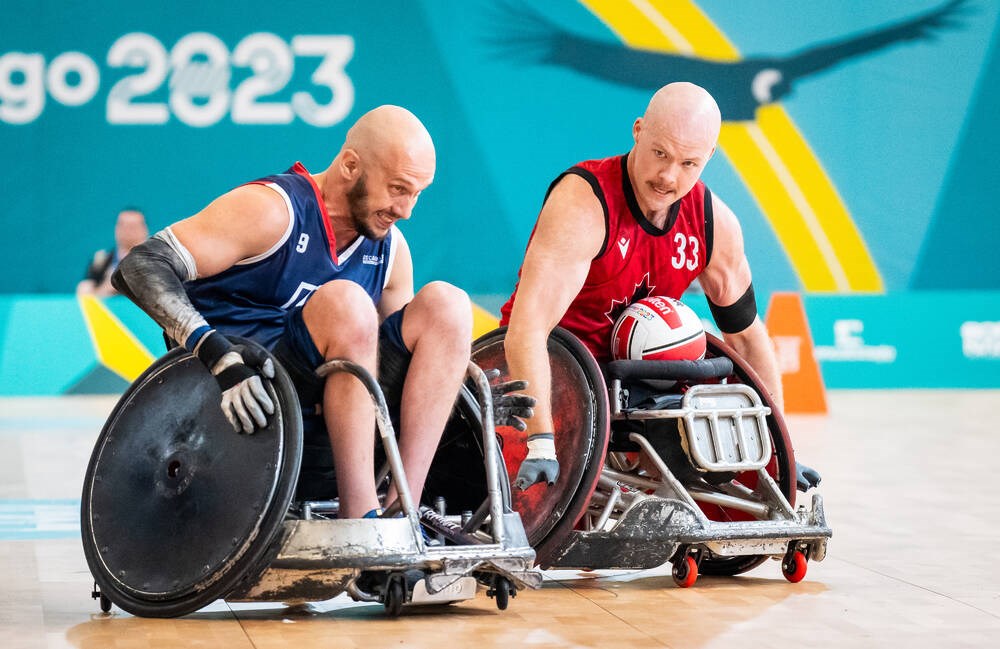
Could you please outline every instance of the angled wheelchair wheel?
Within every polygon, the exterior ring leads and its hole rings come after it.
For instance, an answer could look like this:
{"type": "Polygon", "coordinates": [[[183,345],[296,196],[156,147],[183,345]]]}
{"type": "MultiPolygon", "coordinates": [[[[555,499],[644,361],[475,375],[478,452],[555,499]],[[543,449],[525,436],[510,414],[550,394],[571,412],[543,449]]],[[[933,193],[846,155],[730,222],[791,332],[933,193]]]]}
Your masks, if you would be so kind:
{"type": "MultiPolygon", "coordinates": [[[[471,389],[464,385],[443,434],[426,479],[422,501],[429,506],[439,496],[444,498],[449,513],[456,514],[466,511],[474,513],[480,511],[488,499],[482,419],[479,404],[471,389]]],[[[507,511],[511,508],[508,478],[505,465],[501,462],[497,466],[500,475],[501,499],[507,511]]]]}
{"type": "MultiPolygon", "coordinates": [[[[301,415],[295,390],[286,372],[275,362],[275,379],[263,382],[276,407],[267,427],[250,435],[237,435],[219,408],[221,396],[216,381],[198,359],[183,349],[174,349],[158,360],[131,385],[114,408],[97,440],[87,469],[81,503],[82,539],[88,565],[102,593],[126,612],[149,617],[173,617],[188,614],[231,592],[242,579],[255,577],[265,566],[268,550],[279,531],[295,489],[302,447],[301,415]]],[[[251,341],[233,340],[253,346],[251,341]]]]}
{"type": "MultiPolygon", "coordinates": [[[[726,378],[727,383],[740,383],[753,387],[765,405],[771,408],[771,414],[766,418],[773,449],[773,456],[766,469],[790,504],[794,508],[796,492],[794,452],[783,416],[776,408],[761,380],[748,364],[727,344],[711,334],[707,334],[707,348],[706,357],[728,357],[733,363],[733,374],[726,378]]],[[[747,572],[767,560],[766,556],[720,557],[704,556],[699,567],[700,573],[706,575],[730,576],[747,572]]],[[[752,520],[751,516],[744,512],[714,505],[699,503],[708,518],[718,521],[741,520],[752,520]]],[[[735,481],[752,488],[756,487],[757,477],[754,472],[736,474],[735,481]]]]}
{"type": "MultiPolygon", "coordinates": [[[[514,509],[520,514],[529,542],[536,550],[537,562],[545,568],[554,554],[568,541],[569,534],[586,510],[600,474],[609,439],[609,412],[606,389],[601,371],[590,353],[577,338],[558,326],[549,337],[548,346],[553,385],[552,409],[556,431],[556,450],[560,463],[560,475],[555,485],[536,484],[525,490],[512,489],[511,498],[514,509]]],[[[484,369],[500,369],[502,382],[510,379],[504,351],[505,326],[479,337],[473,344],[472,360],[484,369]]],[[[527,453],[526,434],[509,427],[497,427],[497,433],[502,439],[503,456],[509,476],[515,476],[527,453]]]]}

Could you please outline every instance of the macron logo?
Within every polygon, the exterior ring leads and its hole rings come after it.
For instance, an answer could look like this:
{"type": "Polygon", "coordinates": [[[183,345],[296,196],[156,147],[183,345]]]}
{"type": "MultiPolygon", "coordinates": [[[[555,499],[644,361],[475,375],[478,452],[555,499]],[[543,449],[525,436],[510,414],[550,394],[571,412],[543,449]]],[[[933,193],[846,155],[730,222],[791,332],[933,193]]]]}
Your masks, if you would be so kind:
{"type": "Polygon", "coordinates": [[[623,236],[617,243],[621,253],[623,259],[625,259],[626,255],[630,242],[630,240],[623,236]]]}

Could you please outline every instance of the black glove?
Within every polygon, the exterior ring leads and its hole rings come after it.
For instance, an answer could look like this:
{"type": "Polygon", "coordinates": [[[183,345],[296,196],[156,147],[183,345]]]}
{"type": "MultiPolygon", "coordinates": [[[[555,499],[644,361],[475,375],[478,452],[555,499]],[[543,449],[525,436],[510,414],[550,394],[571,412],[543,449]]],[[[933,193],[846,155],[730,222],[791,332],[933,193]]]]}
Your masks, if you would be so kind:
{"type": "Polygon", "coordinates": [[[269,379],[274,378],[274,366],[269,356],[259,348],[233,344],[222,335],[213,330],[206,335],[196,348],[196,354],[210,370],[215,377],[222,391],[221,407],[227,419],[237,432],[251,434],[255,431],[255,424],[260,428],[267,426],[267,415],[275,413],[274,405],[263,385],[261,375],[269,379]]]}
{"type": "MultiPolygon", "coordinates": [[[[530,395],[509,393],[526,389],[528,385],[527,381],[517,380],[490,385],[493,401],[494,425],[499,426],[510,426],[519,431],[525,431],[527,427],[524,420],[533,416],[533,408],[536,403],[536,399],[530,395]]],[[[501,373],[497,368],[485,371],[486,376],[491,382],[498,378],[501,373]]]]}
{"type": "Polygon", "coordinates": [[[818,486],[822,479],[820,475],[816,470],[796,461],[796,481],[798,491],[806,492],[811,488],[818,486]]]}
{"type": "Polygon", "coordinates": [[[560,470],[558,461],[556,457],[553,433],[536,433],[529,436],[527,441],[528,453],[521,465],[514,483],[515,488],[524,490],[536,483],[544,481],[551,485],[557,480],[560,470]]]}

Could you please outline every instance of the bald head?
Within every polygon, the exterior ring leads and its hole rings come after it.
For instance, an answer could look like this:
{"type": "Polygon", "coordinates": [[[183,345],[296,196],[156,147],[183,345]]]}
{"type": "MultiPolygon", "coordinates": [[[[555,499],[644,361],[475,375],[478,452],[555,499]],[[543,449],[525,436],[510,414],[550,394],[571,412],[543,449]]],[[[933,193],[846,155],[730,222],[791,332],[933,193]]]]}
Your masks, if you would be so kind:
{"type": "Polygon", "coordinates": [[[654,94],[643,117],[636,120],[633,126],[634,147],[628,158],[628,171],[639,205],[649,220],[659,227],[665,222],[671,205],[683,197],[694,187],[715,149],[721,126],[720,110],[708,91],[691,83],[680,82],[666,85],[654,94]]]}
{"type": "Polygon", "coordinates": [[[428,174],[433,177],[436,162],[434,145],[429,133],[419,119],[409,111],[399,106],[382,105],[362,115],[348,131],[342,151],[346,149],[353,149],[362,160],[374,160],[382,164],[396,165],[400,164],[428,174]]]}
{"type": "Polygon", "coordinates": [[[684,139],[694,143],[708,143],[710,147],[714,147],[719,135],[721,124],[721,115],[717,104],[712,96],[704,89],[694,84],[686,82],[676,82],[664,86],[654,94],[648,105],[643,118],[646,128],[657,130],[666,129],[673,133],[684,133],[684,139]]]}

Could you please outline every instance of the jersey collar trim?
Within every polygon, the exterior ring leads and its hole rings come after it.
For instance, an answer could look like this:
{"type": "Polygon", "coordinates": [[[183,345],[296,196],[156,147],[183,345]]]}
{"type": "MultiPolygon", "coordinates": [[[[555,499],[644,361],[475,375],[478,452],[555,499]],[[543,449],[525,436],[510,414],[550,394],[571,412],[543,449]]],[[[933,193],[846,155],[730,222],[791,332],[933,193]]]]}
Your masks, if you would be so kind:
{"type": "Polygon", "coordinates": [[[335,264],[339,264],[337,249],[336,238],[332,229],[330,218],[328,214],[320,191],[312,177],[302,163],[297,161],[291,169],[292,172],[304,177],[310,184],[315,194],[321,215],[322,224],[326,234],[331,258],[335,264]]]}
{"type": "Polygon", "coordinates": [[[632,216],[644,231],[653,236],[662,236],[671,230],[678,216],[682,201],[677,201],[670,206],[665,227],[661,229],[652,224],[645,216],[638,204],[628,172],[627,163],[629,153],[621,156],[621,165],[622,187],[626,202],[632,216]]]}

